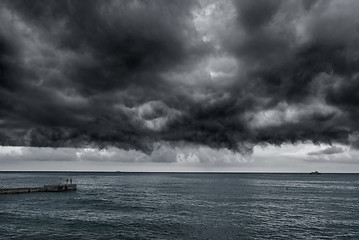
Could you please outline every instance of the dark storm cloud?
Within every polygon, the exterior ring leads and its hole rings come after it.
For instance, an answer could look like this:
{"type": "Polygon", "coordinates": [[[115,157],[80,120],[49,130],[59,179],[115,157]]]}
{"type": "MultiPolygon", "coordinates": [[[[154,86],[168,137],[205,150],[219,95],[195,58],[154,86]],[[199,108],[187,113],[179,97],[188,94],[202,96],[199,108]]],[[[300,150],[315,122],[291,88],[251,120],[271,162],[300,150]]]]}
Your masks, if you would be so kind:
{"type": "MultiPolygon", "coordinates": [[[[3,11],[7,10],[9,15],[8,24],[23,24],[29,27],[31,33],[38,41],[51,44],[47,49],[41,49],[32,69],[22,65],[21,56],[15,55],[16,46],[12,46],[12,39],[2,39],[1,44],[2,95],[2,104],[12,109],[4,114],[2,137],[3,144],[13,144],[37,146],[60,146],[69,144],[80,145],[87,143],[103,146],[114,145],[123,148],[135,148],[146,150],[146,135],[151,135],[128,116],[119,110],[114,109],[113,105],[121,102],[133,107],[149,98],[154,99],[165,84],[160,76],[161,72],[205,51],[206,47],[202,42],[184,42],[185,35],[193,32],[189,16],[192,3],[188,1],[175,2],[115,1],[104,3],[100,1],[51,1],[46,4],[40,1],[27,2],[21,1],[8,1],[2,4],[3,11]],[[124,91],[131,87],[135,88],[134,94],[143,95],[125,99],[121,93],[111,97],[117,90],[124,91]],[[21,76],[12,77],[19,71],[27,70],[35,76],[31,79],[26,73],[21,76]],[[16,82],[25,86],[11,91],[16,82]],[[11,129],[6,129],[7,125],[16,125],[11,129]]],[[[25,39],[22,48],[39,51],[26,44],[33,43],[31,39],[25,39]]],[[[33,57],[31,52],[29,58],[33,57]]]]}
{"type": "Polygon", "coordinates": [[[239,24],[243,26],[246,30],[251,32],[256,30],[260,28],[264,25],[271,21],[272,17],[276,14],[280,6],[282,1],[278,0],[260,0],[255,2],[248,0],[244,0],[240,1],[233,1],[238,10],[239,20],[239,24]]]}
{"type": "Polygon", "coordinates": [[[71,147],[96,146],[101,148],[111,146],[126,149],[137,149],[150,153],[157,143],[205,145],[215,149],[225,148],[249,154],[254,145],[291,143],[310,141],[317,143],[341,143],[356,146],[359,131],[357,101],[359,61],[357,1],[198,1],[46,1],[8,0],[0,3],[0,144],[45,147],[71,147]],[[233,16],[227,13],[228,9],[233,10],[233,16]]]}

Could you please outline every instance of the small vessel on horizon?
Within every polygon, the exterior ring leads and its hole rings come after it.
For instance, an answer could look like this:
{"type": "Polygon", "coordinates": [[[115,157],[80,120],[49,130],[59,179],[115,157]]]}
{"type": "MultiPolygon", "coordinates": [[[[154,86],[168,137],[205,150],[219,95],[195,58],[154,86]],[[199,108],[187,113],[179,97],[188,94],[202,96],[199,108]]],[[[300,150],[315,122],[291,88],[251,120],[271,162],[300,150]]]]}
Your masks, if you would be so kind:
{"type": "Polygon", "coordinates": [[[319,173],[316,169],[316,171],[309,173],[309,175],[320,175],[322,173],[319,173]]]}

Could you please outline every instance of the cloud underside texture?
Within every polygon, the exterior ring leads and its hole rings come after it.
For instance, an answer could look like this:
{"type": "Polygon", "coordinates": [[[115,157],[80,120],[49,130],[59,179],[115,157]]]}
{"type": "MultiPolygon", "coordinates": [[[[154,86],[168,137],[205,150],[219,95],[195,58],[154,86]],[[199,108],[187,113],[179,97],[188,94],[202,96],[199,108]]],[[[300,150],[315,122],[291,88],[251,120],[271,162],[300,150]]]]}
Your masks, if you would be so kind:
{"type": "Polygon", "coordinates": [[[217,149],[224,148],[243,153],[250,152],[254,145],[292,143],[311,141],[315,143],[338,143],[358,147],[359,61],[359,34],[358,1],[206,1],[48,1],[26,1],[10,0],[0,2],[0,144],[12,146],[61,147],[104,147],[113,146],[123,149],[133,149],[149,152],[163,143],[176,145],[181,144],[204,146],[217,149]]]}

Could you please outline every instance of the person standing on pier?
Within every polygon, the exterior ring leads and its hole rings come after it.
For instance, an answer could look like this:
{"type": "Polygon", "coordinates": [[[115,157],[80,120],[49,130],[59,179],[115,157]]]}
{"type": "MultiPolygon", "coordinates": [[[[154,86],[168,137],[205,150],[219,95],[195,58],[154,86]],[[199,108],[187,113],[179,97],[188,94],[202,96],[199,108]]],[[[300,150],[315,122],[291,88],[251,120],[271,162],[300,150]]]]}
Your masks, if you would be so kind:
{"type": "Polygon", "coordinates": [[[70,178],[70,184],[72,184],[72,178],[70,178]]]}
{"type": "Polygon", "coordinates": [[[66,182],[67,185],[69,180],[69,179],[67,177],[66,182]]]}

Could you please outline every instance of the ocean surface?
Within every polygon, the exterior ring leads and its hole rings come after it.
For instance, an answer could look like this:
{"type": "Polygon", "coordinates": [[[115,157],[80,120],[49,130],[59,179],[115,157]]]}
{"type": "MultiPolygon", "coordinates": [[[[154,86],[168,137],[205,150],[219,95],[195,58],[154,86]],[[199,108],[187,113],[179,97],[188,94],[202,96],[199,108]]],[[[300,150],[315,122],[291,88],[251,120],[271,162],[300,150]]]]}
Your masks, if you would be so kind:
{"type": "Polygon", "coordinates": [[[297,174],[252,174],[240,173],[236,174],[192,173],[118,173],[14,172],[0,172],[0,186],[9,187],[32,187],[58,183],[60,179],[72,178],[78,186],[78,191],[57,193],[37,193],[6,195],[0,195],[0,239],[160,239],[359,239],[359,174],[325,174],[319,175],[297,174]]]}

